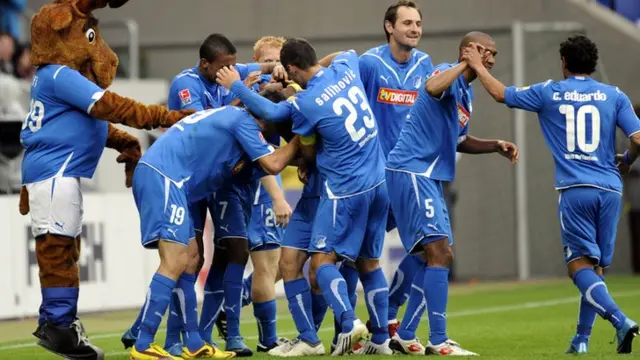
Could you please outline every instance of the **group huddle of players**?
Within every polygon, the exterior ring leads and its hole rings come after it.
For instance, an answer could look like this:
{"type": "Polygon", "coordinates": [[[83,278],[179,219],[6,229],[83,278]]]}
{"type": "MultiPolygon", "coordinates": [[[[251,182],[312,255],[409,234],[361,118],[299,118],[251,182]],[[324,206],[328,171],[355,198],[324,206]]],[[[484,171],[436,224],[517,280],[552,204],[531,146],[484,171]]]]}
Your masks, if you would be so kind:
{"type": "Polygon", "coordinates": [[[357,55],[353,50],[336,52],[318,60],[313,46],[304,39],[264,37],[255,44],[253,64],[236,64],[236,49],[224,35],[212,34],[201,45],[198,65],[177,75],[170,86],[169,109],[194,109],[198,111],[175,124],[144,153],[135,170],[132,190],[140,217],[142,246],[159,251],[160,265],[151,282],[139,317],[121,339],[132,359],[225,358],[253,355],[240,334],[240,310],[252,302],[259,333],[257,351],[283,357],[326,354],[317,332],[329,306],[333,312],[335,328],[330,354],[477,355],[450,339],[446,331],[449,267],[453,259],[451,227],[441,184],[454,180],[456,152],[473,154],[498,153],[516,164],[519,150],[509,141],[481,139],[468,134],[474,96],[471,82],[477,78],[493,99],[510,107],[539,113],[540,125],[556,164],[556,189],[560,192],[559,213],[565,258],[571,278],[583,296],[576,333],[570,343],[568,353],[586,353],[596,313],[615,327],[619,353],[629,353],[639,325],[624,315],[611,298],[604,283],[603,269],[611,264],[622,191],[621,177],[639,155],[640,123],[623,91],[591,79],[599,56],[596,45],[583,35],[572,36],[559,46],[564,80],[544,82],[524,88],[506,87],[489,73],[497,58],[496,44],[488,34],[473,31],[462,38],[454,61],[434,66],[429,55],[416,49],[422,34],[422,14],[413,2],[401,0],[388,8],[383,19],[387,43],[357,55]],[[214,223],[214,256],[206,281],[203,307],[198,318],[195,284],[203,259],[203,229],[208,210],[214,223]],[[406,253],[389,287],[379,264],[385,233],[397,228],[406,253]],[[274,283],[281,279],[298,336],[291,340],[277,337],[274,283]],[[305,189],[293,212],[286,201],[277,176],[288,165],[296,166],[305,189]],[[369,318],[366,324],[355,316],[357,281],[361,282],[369,318]],[[617,126],[632,140],[629,151],[616,156],[613,143],[617,126]],[[428,343],[422,344],[415,332],[426,310],[429,324],[428,343]],[[155,335],[168,308],[166,346],[155,344],[155,335]],[[211,335],[215,323],[226,342],[221,351],[211,335]],[[250,255],[255,271],[247,280],[242,277],[250,255]],[[407,302],[403,320],[397,321],[398,309],[407,302]],[[309,277],[302,270],[309,259],[309,277]]]}

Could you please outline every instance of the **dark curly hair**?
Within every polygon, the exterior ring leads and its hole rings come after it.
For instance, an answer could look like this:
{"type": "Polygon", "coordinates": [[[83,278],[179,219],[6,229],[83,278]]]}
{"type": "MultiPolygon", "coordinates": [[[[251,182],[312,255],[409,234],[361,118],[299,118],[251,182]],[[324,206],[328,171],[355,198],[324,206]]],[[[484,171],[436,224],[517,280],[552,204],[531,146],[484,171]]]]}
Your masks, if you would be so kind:
{"type": "Polygon", "coordinates": [[[571,73],[576,74],[591,74],[595,72],[598,59],[598,50],[596,44],[587,37],[583,35],[575,35],[570,37],[560,45],[560,55],[565,58],[567,70],[571,73]]]}

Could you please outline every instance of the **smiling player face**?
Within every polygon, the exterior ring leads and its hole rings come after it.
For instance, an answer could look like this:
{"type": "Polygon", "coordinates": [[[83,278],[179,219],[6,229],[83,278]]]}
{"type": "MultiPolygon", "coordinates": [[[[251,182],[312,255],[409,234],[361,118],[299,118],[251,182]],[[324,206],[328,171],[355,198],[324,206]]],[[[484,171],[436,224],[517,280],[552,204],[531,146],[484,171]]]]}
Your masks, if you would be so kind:
{"type": "Polygon", "coordinates": [[[417,9],[404,6],[400,6],[397,11],[397,18],[395,24],[388,23],[387,21],[385,25],[386,29],[390,34],[390,43],[394,42],[403,47],[410,49],[414,48],[417,46],[422,34],[422,20],[420,14],[417,9]]]}

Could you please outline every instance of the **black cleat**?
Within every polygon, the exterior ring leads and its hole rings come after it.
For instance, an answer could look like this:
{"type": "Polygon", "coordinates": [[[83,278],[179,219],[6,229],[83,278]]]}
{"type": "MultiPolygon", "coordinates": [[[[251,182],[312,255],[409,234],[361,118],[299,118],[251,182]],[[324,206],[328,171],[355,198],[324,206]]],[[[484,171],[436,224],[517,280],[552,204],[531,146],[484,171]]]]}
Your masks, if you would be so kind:
{"type": "Polygon", "coordinates": [[[274,348],[287,343],[290,343],[290,340],[287,339],[282,337],[279,337],[274,343],[268,346],[263,345],[259,342],[258,341],[257,348],[257,352],[267,352],[274,348]]]}
{"type": "Polygon", "coordinates": [[[49,322],[45,322],[37,328],[33,335],[39,339],[37,344],[49,351],[65,358],[73,360],[104,360],[104,353],[101,349],[90,343],[85,334],[83,326],[77,318],[69,327],[62,327],[54,325],[49,322]]]}
{"type": "Polygon", "coordinates": [[[227,327],[227,318],[226,313],[222,310],[221,310],[217,318],[215,323],[218,330],[218,334],[222,339],[226,339],[227,337],[228,332],[227,327]]]}

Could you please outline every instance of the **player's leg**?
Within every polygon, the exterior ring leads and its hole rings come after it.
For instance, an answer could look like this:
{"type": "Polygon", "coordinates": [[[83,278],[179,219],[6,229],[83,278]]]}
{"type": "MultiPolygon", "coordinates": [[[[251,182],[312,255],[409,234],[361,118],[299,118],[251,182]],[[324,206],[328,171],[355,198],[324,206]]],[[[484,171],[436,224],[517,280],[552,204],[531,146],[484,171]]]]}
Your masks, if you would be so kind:
{"type": "Polygon", "coordinates": [[[318,324],[324,316],[327,307],[321,291],[315,285],[315,293],[313,294],[303,272],[304,265],[308,257],[307,251],[312,233],[312,226],[318,202],[316,198],[301,198],[297,204],[283,238],[282,249],[279,266],[284,283],[284,287],[290,311],[298,332],[298,336],[288,344],[281,345],[269,351],[269,355],[280,356],[324,355],[325,350],[317,334],[318,324]]]}
{"type": "Polygon", "coordinates": [[[143,247],[150,249],[158,249],[160,257],[160,264],[152,280],[148,290],[145,303],[141,310],[141,323],[135,344],[131,350],[130,359],[149,359],[161,357],[174,358],[154,342],[156,333],[169,304],[173,291],[176,287],[178,280],[188,265],[188,254],[187,247],[193,229],[188,209],[187,197],[183,190],[178,188],[174,183],[146,165],[139,165],[135,171],[133,182],[133,189],[134,199],[140,215],[140,222],[143,247]]]}
{"type": "Polygon", "coordinates": [[[258,323],[259,337],[257,347],[257,352],[266,352],[288,341],[277,337],[276,316],[277,310],[275,298],[275,284],[280,278],[278,263],[280,258],[280,244],[282,240],[282,228],[277,225],[272,203],[266,202],[251,207],[251,218],[248,230],[250,254],[254,269],[252,276],[255,281],[251,288],[251,295],[255,317],[258,323]]]}
{"type": "MultiPolygon", "coordinates": [[[[578,322],[576,328],[576,333],[572,339],[569,347],[566,353],[569,354],[580,354],[587,353],[588,349],[591,332],[597,316],[596,310],[583,295],[581,296],[579,306],[578,322]]],[[[597,275],[604,281],[604,268],[597,266],[594,269],[597,275]]]]}
{"type": "Polygon", "coordinates": [[[358,255],[357,265],[364,291],[365,302],[370,316],[372,337],[355,353],[371,355],[375,354],[390,355],[394,353],[389,347],[390,342],[388,328],[389,288],[386,279],[379,262],[384,244],[385,229],[379,225],[386,223],[389,210],[389,199],[385,183],[362,195],[369,198],[368,208],[362,209],[367,215],[364,223],[358,225],[366,228],[362,245],[358,255]]]}
{"type": "MultiPolygon", "coordinates": [[[[357,285],[359,280],[359,276],[358,271],[354,262],[349,260],[342,260],[338,266],[339,271],[342,276],[345,280],[347,288],[347,292],[351,306],[354,310],[356,308],[358,296],[357,295],[357,285]]],[[[332,342],[332,353],[335,346],[338,336],[341,332],[340,323],[340,319],[334,317],[334,336],[332,342]]]]}
{"type": "Polygon", "coordinates": [[[310,267],[310,272],[315,272],[317,281],[326,301],[333,311],[336,318],[340,319],[341,332],[338,337],[333,355],[341,355],[351,351],[353,345],[362,339],[368,333],[366,327],[355,315],[349,299],[346,282],[335,265],[339,258],[353,260],[358,256],[366,229],[362,225],[366,224],[368,212],[363,210],[369,207],[368,196],[357,195],[352,197],[337,199],[322,198],[319,203],[314,225],[309,251],[312,253],[310,267]]]}
{"type": "MultiPolygon", "coordinates": [[[[204,290],[204,296],[199,323],[199,331],[202,338],[207,342],[213,344],[213,328],[222,314],[224,298],[224,276],[228,263],[228,259],[225,246],[216,240],[214,243],[214,249],[212,261],[205,281],[204,290]]],[[[225,339],[226,335],[219,334],[225,339]]],[[[226,317],[225,319],[225,330],[226,328],[226,317]]],[[[214,221],[214,228],[217,226],[214,221]]]]}
{"type": "Polygon", "coordinates": [[[245,307],[252,303],[252,299],[251,295],[253,283],[253,272],[243,280],[242,306],[245,307]]]}
{"type": "Polygon", "coordinates": [[[39,310],[40,314],[37,328],[33,335],[39,338],[38,344],[48,350],[64,356],[78,355],[101,359],[105,356],[102,350],[90,343],[87,338],[82,325],[77,317],[77,305],[79,293],[79,273],[78,266],[83,209],[79,178],[51,178],[37,183],[27,185],[32,228],[32,232],[36,240],[36,257],[39,267],[40,282],[42,289],[42,302],[39,310]]]}
{"type": "Polygon", "coordinates": [[[617,349],[618,353],[630,353],[632,340],[638,333],[638,324],[627,317],[619,308],[611,297],[603,280],[595,271],[593,265],[608,267],[611,263],[615,241],[617,223],[622,201],[619,194],[591,188],[572,188],[562,191],[559,207],[559,212],[565,249],[565,259],[568,265],[569,274],[584,297],[595,309],[598,314],[613,325],[616,330],[618,345],[617,349]]]}

